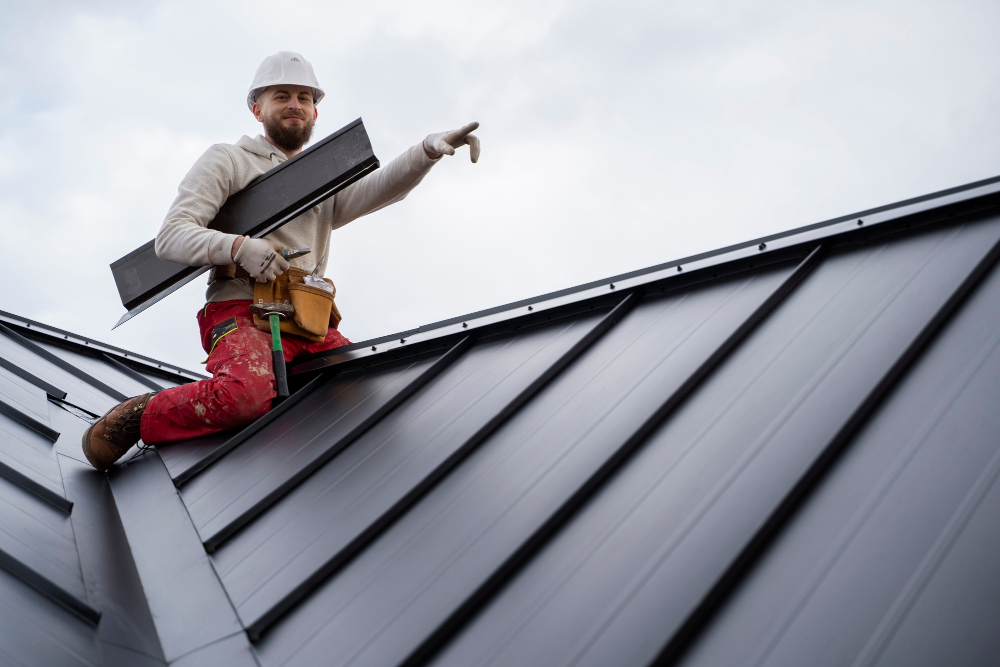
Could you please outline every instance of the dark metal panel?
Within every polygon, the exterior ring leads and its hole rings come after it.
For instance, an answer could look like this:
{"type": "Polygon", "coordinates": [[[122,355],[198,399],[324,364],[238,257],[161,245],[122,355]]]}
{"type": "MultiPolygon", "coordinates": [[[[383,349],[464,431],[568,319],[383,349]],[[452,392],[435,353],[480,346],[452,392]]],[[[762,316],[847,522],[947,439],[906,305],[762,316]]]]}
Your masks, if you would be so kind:
{"type": "Polygon", "coordinates": [[[175,484],[180,485],[200,469],[205,465],[205,461],[217,456],[217,452],[222,449],[227,449],[227,445],[242,431],[235,429],[205,436],[155,445],[175,484]]]}
{"type": "Polygon", "coordinates": [[[29,566],[34,570],[71,594],[83,600],[85,596],[72,527],[67,514],[42,501],[33,495],[4,479],[0,479],[0,549],[29,566]]]}
{"type": "Polygon", "coordinates": [[[241,631],[236,615],[207,557],[174,486],[157,453],[152,451],[113,469],[108,477],[115,502],[165,658],[169,662],[241,631]]]}
{"type": "MultiPolygon", "coordinates": [[[[39,381],[23,370],[0,358],[0,399],[22,412],[29,414],[37,420],[49,425],[49,414],[48,395],[45,390],[38,386],[39,381]],[[32,380],[26,379],[25,375],[32,377],[32,380]],[[16,369],[17,373],[8,369],[16,369]]],[[[66,392],[60,392],[64,398],[66,392]]]]}
{"type": "Polygon", "coordinates": [[[138,379],[134,376],[138,373],[121,371],[118,367],[107,362],[105,358],[111,358],[105,353],[98,353],[98,356],[77,352],[71,349],[43,341],[36,344],[72,366],[85,372],[116,391],[121,395],[129,397],[145,393],[151,390],[144,378],[138,379]]]}
{"type": "Polygon", "coordinates": [[[122,363],[114,357],[106,353],[102,353],[101,357],[105,363],[149,389],[155,391],[159,391],[169,386],[177,386],[173,383],[165,384],[161,381],[155,381],[150,377],[139,372],[122,363]]]}
{"type": "Polygon", "coordinates": [[[540,378],[592,331],[602,318],[596,315],[505,338],[483,341],[417,394],[287,497],[285,501],[215,556],[215,564],[244,622],[254,633],[305,595],[417,499],[482,438],[477,433],[540,378]]]}
{"type": "Polygon", "coordinates": [[[66,392],[40,378],[33,374],[1,357],[0,358],[0,369],[3,369],[8,374],[16,376],[24,380],[45,392],[48,396],[58,399],[66,399],[66,392]]]}
{"type": "Polygon", "coordinates": [[[97,641],[95,628],[57,605],[6,572],[0,569],[0,664],[7,665],[58,667],[93,667],[102,664],[101,654],[97,641]]]}
{"type": "Polygon", "coordinates": [[[170,667],[260,667],[253,653],[252,649],[242,632],[191,653],[170,663],[170,667]]]}
{"type": "Polygon", "coordinates": [[[54,354],[37,343],[32,341],[3,324],[0,324],[0,332],[22,347],[94,388],[119,401],[123,401],[128,397],[69,362],[54,354]]]}
{"type": "Polygon", "coordinates": [[[621,445],[622,435],[636,430],[774,291],[791,272],[791,267],[705,286],[642,303],[553,382],[369,548],[267,633],[257,649],[264,664],[307,664],[324,656],[341,665],[351,661],[395,665],[413,652],[539,528],[621,445]]]}
{"type": "Polygon", "coordinates": [[[441,357],[424,359],[398,367],[367,374],[351,374],[331,380],[267,427],[253,439],[183,487],[181,494],[196,527],[209,548],[214,548],[347,446],[449,363],[465,348],[461,348],[441,357]]]}
{"type": "Polygon", "coordinates": [[[855,414],[1000,235],[999,220],[942,230],[831,256],[717,372],[568,527],[474,623],[442,662],[446,664],[477,664],[487,656],[505,664],[648,665],[717,585],[779,506],[855,414]]]}
{"type": "Polygon", "coordinates": [[[172,478],[178,486],[187,482],[217,460],[255,434],[290,409],[328,378],[322,376],[317,376],[276,406],[273,405],[269,412],[242,429],[232,430],[213,435],[168,443],[157,447],[172,478]]]}
{"type": "MultiPolygon", "coordinates": [[[[61,498],[64,494],[61,476],[52,446],[53,439],[25,426],[20,420],[14,421],[3,415],[0,420],[0,475],[9,478],[22,486],[20,477],[15,478],[10,475],[21,475],[45,491],[40,491],[33,487],[29,489],[32,493],[49,493],[61,498]],[[11,470],[10,474],[4,473],[11,470]]],[[[45,496],[46,501],[58,503],[61,501],[45,496]]],[[[64,511],[68,510],[68,505],[63,507],[64,511]]]]}
{"type": "Polygon", "coordinates": [[[1000,568],[996,560],[1000,510],[985,493],[997,462],[1000,425],[995,399],[1000,390],[1000,274],[996,269],[908,375],[760,561],[686,657],[684,665],[790,665],[805,660],[810,664],[985,665],[1000,653],[997,637],[1000,568]]]}
{"type": "Polygon", "coordinates": [[[46,351],[39,348],[46,356],[40,356],[35,350],[21,345],[19,341],[0,335],[0,355],[15,364],[50,383],[64,389],[67,393],[66,401],[90,412],[100,415],[119,402],[67,370],[64,366],[70,366],[63,360],[55,356],[55,362],[48,358],[52,356],[46,351]]]}
{"type": "MultiPolygon", "coordinates": [[[[228,198],[209,227],[223,232],[257,237],[266,235],[379,167],[379,163],[374,154],[363,123],[359,118],[278,166],[253,180],[242,190],[228,198]]],[[[209,267],[190,267],[162,260],[155,255],[153,240],[111,264],[111,268],[123,304],[130,312],[120,320],[120,324],[205,271],[209,267]]]]}
{"type": "Polygon", "coordinates": [[[0,400],[0,413],[31,430],[52,442],[58,439],[59,433],[46,424],[41,422],[33,415],[29,414],[17,406],[11,404],[3,400],[0,400]]]}
{"type": "MultiPolygon", "coordinates": [[[[90,465],[62,455],[60,464],[68,497],[75,503],[71,518],[88,602],[103,613],[98,628],[100,641],[125,647],[132,656],[133,663],[119,661],[114,664],[138,664],[140,654],[163,665],[163,657],[155,627],[110,488],[107,476],[93,469],[90,465]]],[[[107,662],[113,662],[108,656],[110,649],[104,649],[107,662]]]]}

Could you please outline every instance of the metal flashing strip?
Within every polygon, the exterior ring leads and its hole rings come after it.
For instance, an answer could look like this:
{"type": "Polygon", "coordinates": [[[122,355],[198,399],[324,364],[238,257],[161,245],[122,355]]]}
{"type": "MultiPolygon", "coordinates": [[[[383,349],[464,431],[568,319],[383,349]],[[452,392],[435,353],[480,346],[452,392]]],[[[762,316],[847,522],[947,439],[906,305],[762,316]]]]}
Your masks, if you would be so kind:
{"type": "Polygon", "coordinates": [[[434,339],[492,326],[523,317],[530,312],[537,314],[604,297],[614,290],[630,290],[659,282],[669,284],[689,278],[692,273],[706,274],[732,264],[746,263],[752,269],[757,261],[774,262],[805,254],[819,242],[829,246],[836,237],[851,238],[920,216],[939,215],[948,220],[957,214],[944,209],[981,199],[989,207],[1000,206],[1000,176],[803,227],[628,273],[427,325],[408,331],[357,343],[339,350],[321,354],[290,366],[289,375],[312,372],[365,358],[388,354],[434,339]]]}
{"type": "Polygon", "coordinates": [[[4,414],[17,422],[41,435],[53,443],[57,440],[60,434],[49,426],[0,399],[0,414],[4,414]]]}
{"type": "Polygon", "coordinates": [[[654,430],[690,396],[720,365],[787,297],[820,262],[824,254],[824,247],[817,244],[792,272],[713,353],[700,364],[666,399],[586,480],[506,561],[456,608],[446,620],[409,655],[403,665],[423,664],[440,650],[456,632],[460,630],[521,568],[540,549],[574,516],[603,485],[647,440],[654,430]]]}
{"type": "Polygon", "coordinates": [[[0,476],[47,503],[67,514],[71,514],[73,503],[57,493],[39,483],[3,462],[0,460],[0,476]]]}
{"type": "Polygon", "coordinates": [[[107,353],[102,353],[101,356],[104,361],[120,372],[150,389],[154,391],[160,391],[165,388],[154,382],[145,376],[119,361],[107,353]]]}
{"type": "Polygon", "coordinates": [[[150,367],[150,372],[174,376],[185,382],[193,380],[205,379],[207,376],[119,348],[32,320],[15,315],[4,311],[0,311],[0,322],[5,324],[35,332],[44,337],[50,338],[62,345],[67,345],[78,351],[85,352],[95,351],[105,353],[112,357],[139,363],[150,367]]]}
{"type": "Polygon", "coordinates": [[[429,382],[462,355],[473,343],[475,336],[471,334],[463,338],[417,377],[371,415],[341,438],[324,452],[251,507],[208,537],[204,541],[205,550],[211,553],[243,527],[270,507],[378,422],[429,382]]]}
{"type": "Polygon", "coordinates": [[[125,395],[75,366],[69,363],[13,330],[4,324],[0,323],[0,332],[44,359],[118,401],[124,401],[129,398],[125,395]]]}
{"type": "Polygon", "coordinates": [[[208,453],[203,457],[183,470],[173,478],[175,485],[179,487],[185,484],[212,465],[226,454],[286,412],[321,383],[327,380],[331,376],[320,374],[301,387],[290,396],[267,413],[236,433],[230,438],[208,453]]]}
{"type": "Polygon", "coordinates": [[[354,540],[337,553],[262,615],[248,623],[247,630],[252,640],[256,640],[272,625],[381,534],[398,518],[404,514],[453,469],[519,410],[627,315],[640,302],[640,296],[633,292],[627,294],[581,338],[472,435],[445,460],[354,540]]]}
{"type": "Polygon", "coordinates": [[[53,443],[59,438],[60,433],[37,419],[5,401],[0,398],[0,413],[8,417],[42,436],[53,443]]]}
{"type": "Polygon", "coordinates": [[[51,384],[3,358],[0,358],[0,367],[12,373],[46,392],[47,396],[53,399],[62,400],[66,398],[67,393],[51,384]]]}
{"type": "Polygon", "coordinates": [[[93,626],[97,627],[102,613],[69,592],[21,561],[0,549],[0,567],[16,577],[47,597],[75,614],[93,626]]]}
{"type": "MultiPolygon", "coordinates": [[[[210,229],[257,238],[267,235],[379,167],[362,120],[358,118],[299,154],[259,176],[227,199],[209,225],[210,229]]],[[[117,323],[115,328],[209,269],[204,266],[188,266],[161,259],[155,253],[155,241],[151,241],[113,262],[111,268],[123,304],[128,311],[117,323]]]]}
{"type": "Polygon", "coordinates": [[[249,647],[233,607],[201,545],[194,527],[166,469],[155,449],[122,465],[114,466],[108,476],[110,488],[164,657],[168,663],[226,638],[237,636],[249,647]]]}
{"type": "Polygon", "coordinates": [[[653,664],[671,664],[682,655],[691,642],[710,621],[714,613],[735,589],[760,555],[764,552],[801,505],[807,501],[811,492],[902,377],[936,337],[1000,259],[1000,240],[994,245],[970,271],[950,296],[916,335],[827,444],[822,449],[809,467],[758,528],[752,537],[688,616],[661,652],[653,664]]]}

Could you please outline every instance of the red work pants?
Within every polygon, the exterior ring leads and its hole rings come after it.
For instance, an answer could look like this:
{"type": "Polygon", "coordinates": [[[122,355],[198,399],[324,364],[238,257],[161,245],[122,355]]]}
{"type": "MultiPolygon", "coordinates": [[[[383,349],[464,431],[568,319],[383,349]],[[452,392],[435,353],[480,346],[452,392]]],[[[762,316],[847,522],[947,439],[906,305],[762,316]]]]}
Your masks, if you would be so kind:
{"type": "MultiPolygon", "coordinates": [[[[267,413],[276,394],[276,389],[272,366],[272,343],[270,334],[257,328],[249,311],[250,300],[209,303],[198,315],[203,347],[208,354],[207,369],[214,377],[161,391],[148,404],[141,418],[140,433],[145,444],[160,443],[202,436],[242,426],[267,413]]],[[[297,357],[349,344],[349,340],[331,327],[324,341],[315,343],[294,335],[282,335],[282,344],[286,363],[297,357]]]]}

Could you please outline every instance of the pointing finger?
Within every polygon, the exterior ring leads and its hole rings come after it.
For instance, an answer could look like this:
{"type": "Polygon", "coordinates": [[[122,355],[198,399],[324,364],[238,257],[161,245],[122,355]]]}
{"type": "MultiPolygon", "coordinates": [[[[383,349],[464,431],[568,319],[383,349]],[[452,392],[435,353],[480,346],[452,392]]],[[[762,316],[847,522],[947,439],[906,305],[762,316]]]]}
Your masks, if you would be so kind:
{"type": "Polygon", "coordinates": [[[470,156],[472,163],[478,162],[481,150],[480,141],[475,135],[469,134],[466,139],[470,147],[470,156]]]}

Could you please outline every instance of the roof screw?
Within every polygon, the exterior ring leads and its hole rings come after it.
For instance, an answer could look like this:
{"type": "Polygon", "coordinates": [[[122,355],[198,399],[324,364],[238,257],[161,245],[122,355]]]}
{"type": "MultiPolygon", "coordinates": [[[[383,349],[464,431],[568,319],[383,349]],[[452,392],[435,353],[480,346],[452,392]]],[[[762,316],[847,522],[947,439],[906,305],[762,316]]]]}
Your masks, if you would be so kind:
{"type": "Polygon", "coordinates": [[[857,222],[857,226],[862,226],[863,224],[863,220],[861,219],[860,218],[857,222]]]}
{"type": "Polygon", "coordinates": [[[530,306],[530,304],[527,308],[528,311],[532,311],[533,310],[533,306],[530,306]]]}
{"type": "Polygon", "coordinates": [[[762,251],[766,249],[766,245],[765,243],[761,243],[758,247],[759,250],[762,251]]]}
{"type": "Polygon", "coordinates": [[[610,289],[615,289],[615,286],[612,282],[610,285],[610,289]]]}
{"type": "Polygon", "coordinates": [[[376,346],[372,346],[372,348],[371,348],[373,352],[377,350],[376,346]]]}
{"type": "Polygon", "coordinates": [[[401,344],[405,344],[406,340],[405,338],[401,338],[400,341],[401,344]]]}
{"type": "Polygon", "coordinates": [[[677,272],[682,272],[682,266],[678,266],[677,268],[677,272]]]}
{"type": "Polygon", "coordinates": [[[463,322],[462,326],[463,328],[467,328],[468,324],[463,322]]]}

